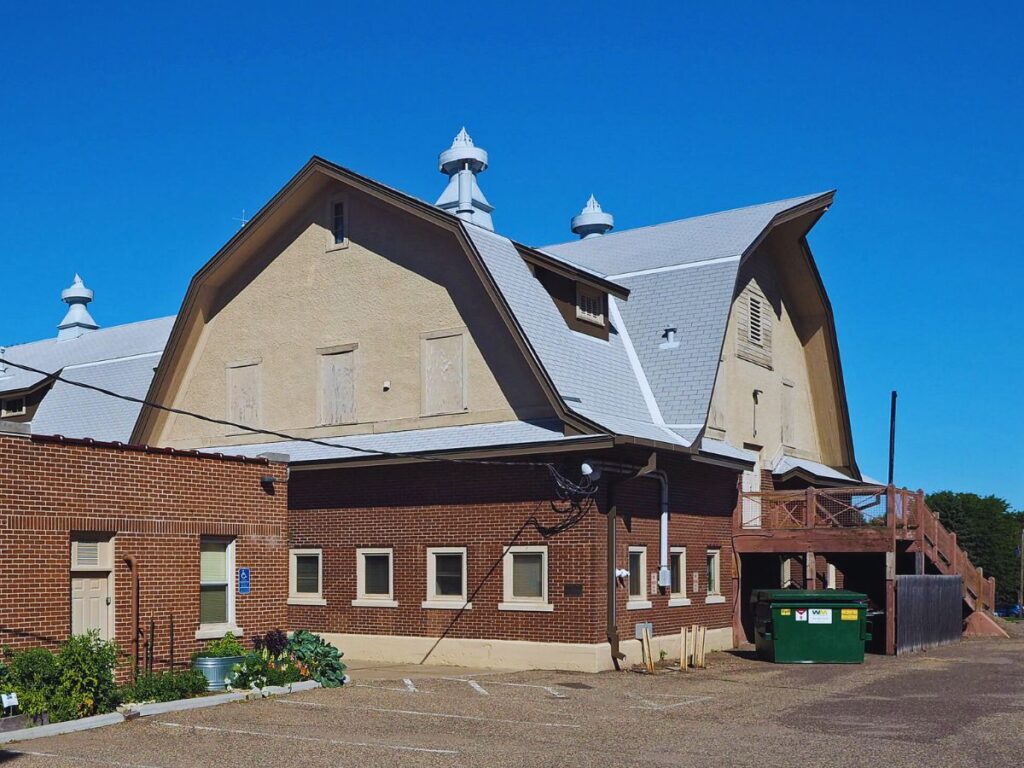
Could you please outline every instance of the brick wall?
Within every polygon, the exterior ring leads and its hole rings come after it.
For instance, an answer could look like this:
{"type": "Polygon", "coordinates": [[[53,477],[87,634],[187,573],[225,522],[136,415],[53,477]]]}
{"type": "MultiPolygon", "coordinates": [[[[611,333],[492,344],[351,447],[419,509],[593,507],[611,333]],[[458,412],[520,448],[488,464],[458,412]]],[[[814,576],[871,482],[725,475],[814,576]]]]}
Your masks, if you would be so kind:
{"type": "Polygon", "coordinates": [[[79,441],[54,442],[0,435],[0,643],[14,647],[55,646],[71,632],[70,542],[74,533],[101,532],[114,534],[114,606],[116,640],[126,655],[131,651],[132,574],[123,558],[133,556],[138,563],[140,583],[140,623],[148,639],[150,617],[155,621],[154,656],[157,667],[168,661],[170,617],[175,619],[175,659],[182,664],[202,644],[195,640],[199,610],[199,544],[201,535],[231,536],[236,542],[236,567],[252,568],[252,593],[236,597],[236,622],[248,635],[285,625],[287,585],[287,494],[284,468],[279,465],[83,443],[79,441]],[[260,477],[271,473],[281,479],[272,495],[261,488],[260,477]]]}
{"type": "MultiPolygon", "coordinates": [[[[341,633],[439,636],[456,616],[454,611],[421,608],[426,595],[426,548],[432,546],[467,546],[469,591],[484,581],[468,609],[449,630],[448,636],[555,642],[602,642],[605,638],[605,547],[608,474],[590,514],[578,526],[545,542],[529,527],[517,544],[548,544],[548,590],[552,613],[499,611],[503,595],[502,567],[499,561],[505,545],[531,514],[547,526],[561,518],[549,508],[555,487],[544,469],[438,464],[293,472],[290,484],[289,534],[292,548],[320,547],[323,551],[323,588],[327,606],[289,606],[289,628],[341,633]],[[395,608],[351,606],[356,594],[356,548],[393,546],[395,608]],[[582,596],[566,596],[566,585],[581,585],[582,596]]],[[[687,546],[687,589],[693,605],[669,608],[667,595],[651,594],[652,609],[626,611],[627,586],[618,587],[619,625],[623,637],[632,637],[635,621],[654,621],[656,633],[676,632],[681,626],[699,622],[713,628],[732,625],[732,580],[731,517],[736,501],[736,473],[680,460],[667,463],[670,479],[670,546],[687,546]],[[708,546],[721,547],[722,604],[706,605],[705,553],[708,546]],[[692,592],[692,571],[699,571],[699,590],[692,592]]],[[[618,563],[626,568],[628,546],[646,544],[648,576],[658,568],[658,484],[651,480],[633,480],[619,486],[618,563]]]]}

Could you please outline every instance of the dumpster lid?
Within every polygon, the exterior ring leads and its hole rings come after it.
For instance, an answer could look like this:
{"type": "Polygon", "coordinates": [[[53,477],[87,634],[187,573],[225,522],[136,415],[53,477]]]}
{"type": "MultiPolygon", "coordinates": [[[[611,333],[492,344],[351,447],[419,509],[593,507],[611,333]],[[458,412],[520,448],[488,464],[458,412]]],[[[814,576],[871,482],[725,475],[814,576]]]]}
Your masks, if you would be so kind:
{"type": "Polygon", "coordinates": [[[811,590],[789,589],[763,589],[752,591],[751,602],[756,603],[763,601],[775,603],[811,603],[834,602],[864,602],[868,599],[866,594],[845,590],[811,590]]]}

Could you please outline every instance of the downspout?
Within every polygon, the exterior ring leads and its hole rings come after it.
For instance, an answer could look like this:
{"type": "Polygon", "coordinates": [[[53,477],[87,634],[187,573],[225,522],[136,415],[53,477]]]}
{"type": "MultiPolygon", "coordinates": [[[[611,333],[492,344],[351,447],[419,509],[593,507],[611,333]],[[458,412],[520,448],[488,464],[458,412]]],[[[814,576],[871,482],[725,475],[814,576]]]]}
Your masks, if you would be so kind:
{"type": "Polygon", "coordinates": [[[137,559],[130,555],[123,558],[132,573],[131,628],[133,652],[132,682],[136,682],[138,675],[139,647],[139,598],[140,594],[138,564],[137,559]]]}
{"type": "Polygon", "coordinates": [[[627,475],[624,479],[610,482],[608,490],[607,539],[607,588],[606,631],[615,668],[619,670],[619,662],[624,656],[619,649],[620,640],[617,625],[616,582],[616,564],[617,538],[616,534],[617,506],[615,498],[615,489],[619,482],[639,477],[649,477],[658,481],[660,485],[660,519],[659,542],[660,549],[659,562],[658,587],[671,587],[671,574],[669,564],[668,528],[669,514],[669,487],[667,473],[663,470],[644,471],[644,467],[613,462],[593,461],[588,463],[604,471],[627,475]]]}

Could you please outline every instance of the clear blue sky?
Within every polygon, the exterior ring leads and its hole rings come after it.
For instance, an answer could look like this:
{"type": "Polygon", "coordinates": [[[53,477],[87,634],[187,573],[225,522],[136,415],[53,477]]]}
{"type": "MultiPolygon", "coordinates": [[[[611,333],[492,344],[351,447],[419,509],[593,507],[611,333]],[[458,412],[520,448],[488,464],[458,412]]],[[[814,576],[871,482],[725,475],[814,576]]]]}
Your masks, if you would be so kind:
{"type": "Polygon", "coordinates": [[[837,202],[812,233],[811,242],[834,306],[860,466],[875,477],[885,477],[889,389],[901,393],[896,481],[916,487],[996,493],[1024,509],[1024,448],[1021,197],[1024,103],[1021,3],[922,3],[912,10],[893,3],[523,4],[504,14],[482,5],[362,3],[247,4],[213,11],[208,3],[142,4],[12,4],[0,30],[0,247],[4,276],[0,298],[0,341],[11,343],[53,335],[63,312],[57,297],[77,269],[97,294],[93,314],[103,326],[174,313],[191,275],[234,232],[241,209],[256,210],[314,153],[431,200],[443,189],[435,158],[464,123],[493,163],[481,180],[501,232],[536,245],[569,238],[568,220],[594,191],[621,229],[837,187],[837,202]]]}

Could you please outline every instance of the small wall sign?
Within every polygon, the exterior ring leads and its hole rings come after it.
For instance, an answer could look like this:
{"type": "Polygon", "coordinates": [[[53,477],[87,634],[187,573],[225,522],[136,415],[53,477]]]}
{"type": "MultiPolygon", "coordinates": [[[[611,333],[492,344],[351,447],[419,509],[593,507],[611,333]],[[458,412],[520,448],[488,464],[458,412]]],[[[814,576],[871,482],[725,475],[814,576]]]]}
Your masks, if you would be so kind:
{"type": "Polygon", "coordinates": [[[246,595],[250,594],[251,588],[251,569],[247,567],[238,569],[238,593],[241,595],[246,595]]]}
{"type": "Polygon", "coordinates": [[[13,692],[9,693],[4,693],[0,694],[0,702],[4,709],[18,706],[19,704],[17,694],[13,692]]]}

